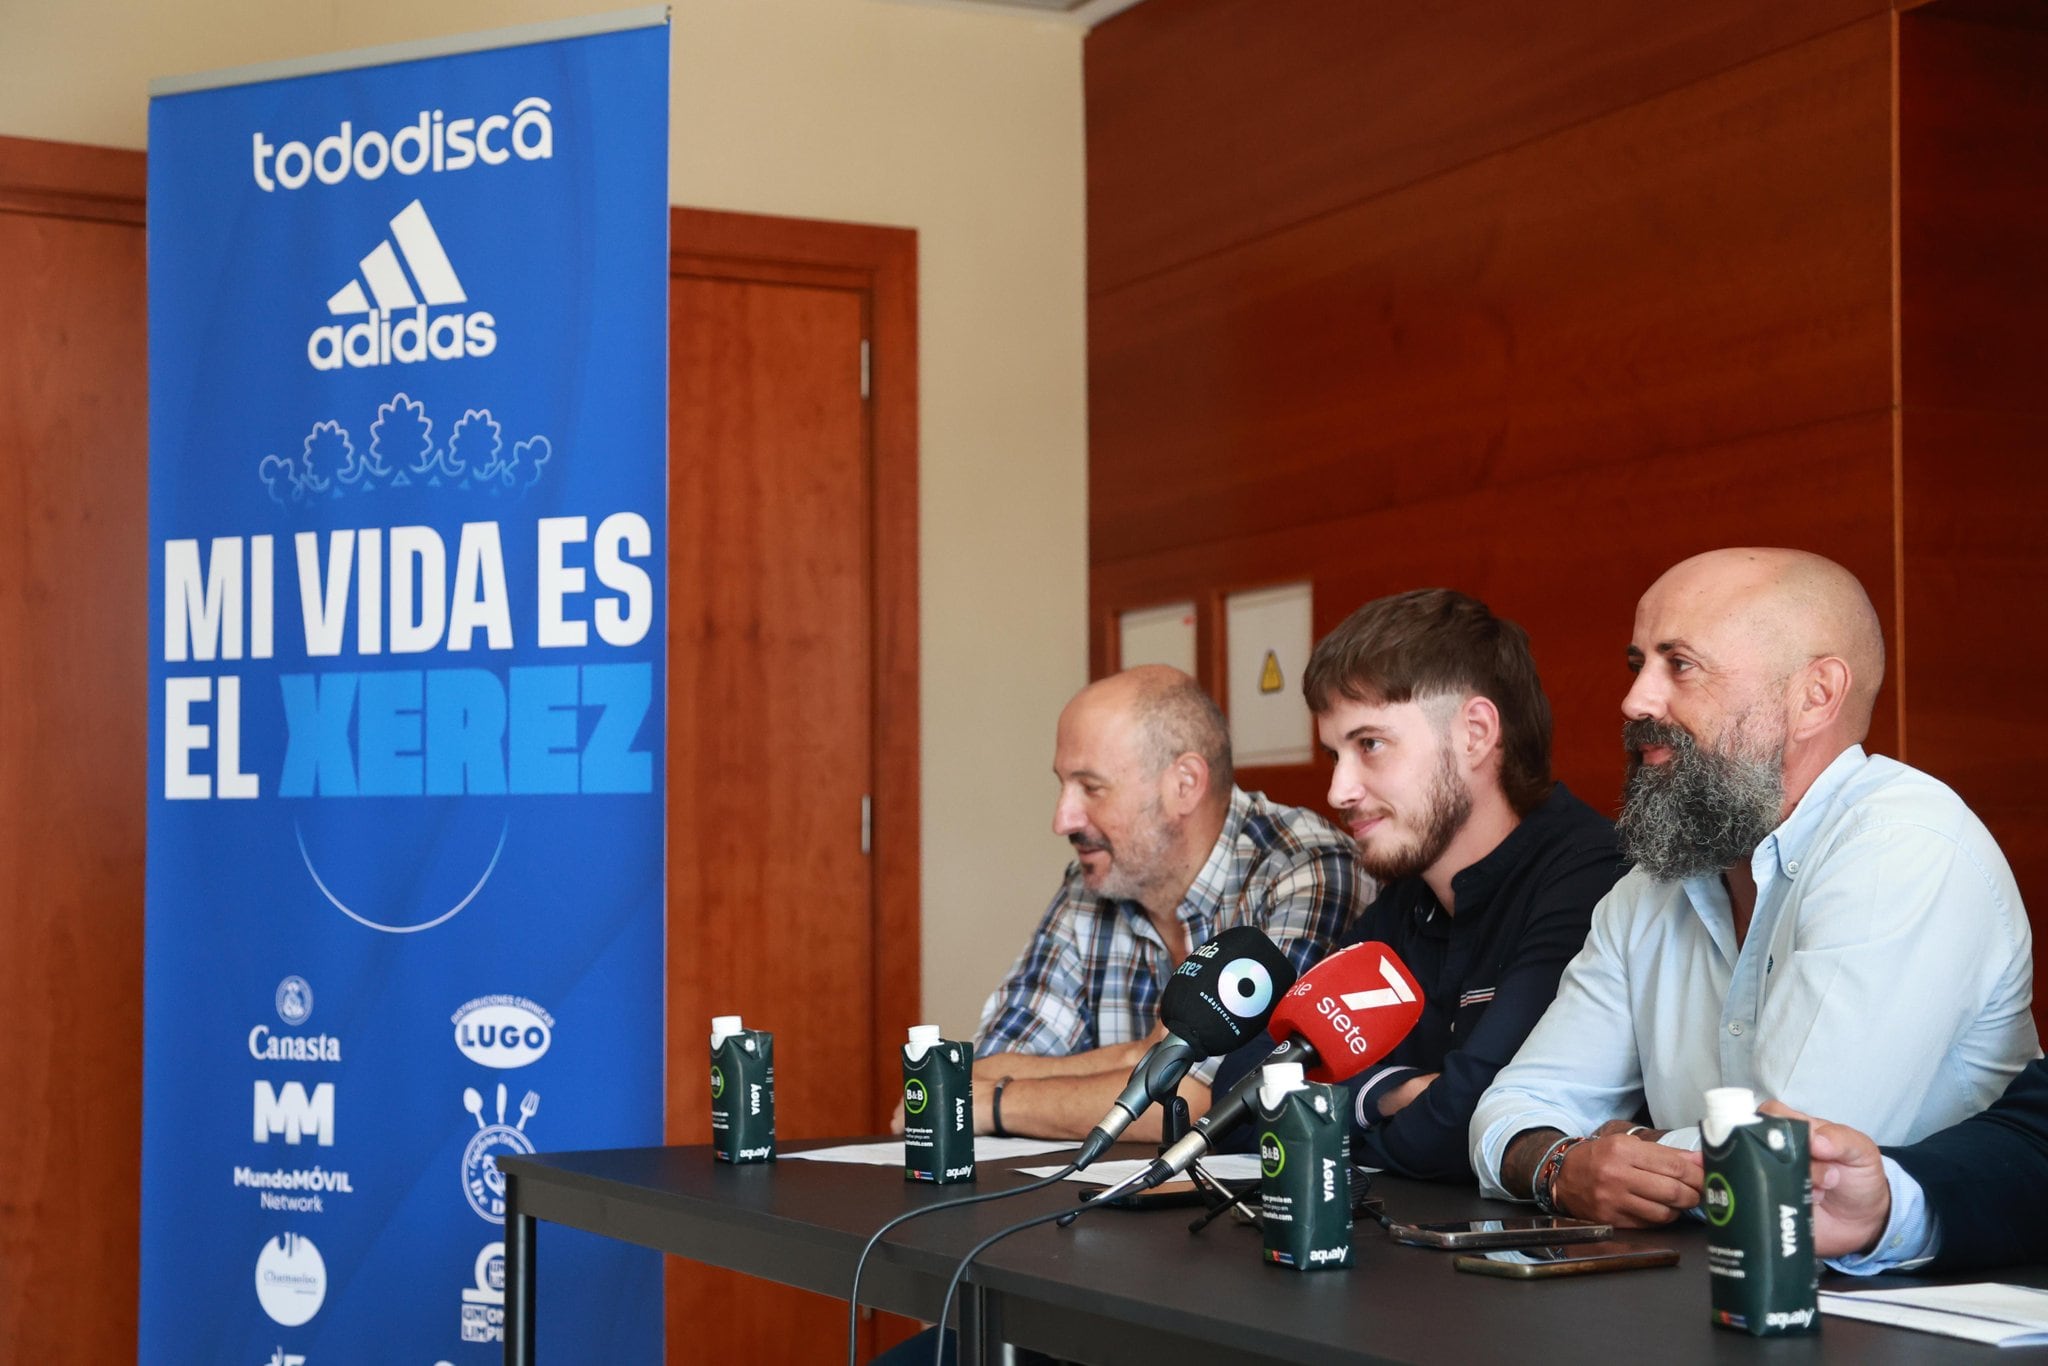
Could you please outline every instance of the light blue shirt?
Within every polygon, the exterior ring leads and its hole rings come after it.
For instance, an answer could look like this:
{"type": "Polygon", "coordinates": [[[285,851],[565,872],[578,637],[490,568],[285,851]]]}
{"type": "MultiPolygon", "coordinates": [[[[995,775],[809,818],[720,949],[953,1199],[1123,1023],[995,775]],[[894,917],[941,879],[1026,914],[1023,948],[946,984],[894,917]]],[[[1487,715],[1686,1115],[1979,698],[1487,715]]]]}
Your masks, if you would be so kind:
{"type": "Polygon", "coordinates": [[[1888,1155],[1881,1159],[1891,1190],[1891,1209],[1886,1227],[1870,1253],[1828,1259],[1828,1265],[1847,1274],[1863,1276],[1913,1270],[1932,1258],[1939,1249],[1939,1228],[1925,1201],[1924,1192],[1919,1183],[1888,1155]]]}
{"type": "Polygon", "coordinates": [[[1949,787],[1896,761],[1851,746],[1829,765],[1750,860],[1758,895],[1749,932],[1738,950],[1728,893],[1718,874],[1665,883],[1634,869],[1597,906],[1586,946],[1568,967],[1554,1003],[1479,1103],[1470,1126],[1471,1157],[1486,1195],[1528,1199],[1499,1185],[1500,1160],[1516,1135],[1540,1127],[1578,1136],[1644,1108],[1672,1146],[1694,1147],[1706,1089],[1736,1085],[1863,1131],[1883,1145],[1909,1143],[1984,1109],[2039,1049],[2031,1013],[2031,933],[2012,873],[1988,831],[1949,787]]]}

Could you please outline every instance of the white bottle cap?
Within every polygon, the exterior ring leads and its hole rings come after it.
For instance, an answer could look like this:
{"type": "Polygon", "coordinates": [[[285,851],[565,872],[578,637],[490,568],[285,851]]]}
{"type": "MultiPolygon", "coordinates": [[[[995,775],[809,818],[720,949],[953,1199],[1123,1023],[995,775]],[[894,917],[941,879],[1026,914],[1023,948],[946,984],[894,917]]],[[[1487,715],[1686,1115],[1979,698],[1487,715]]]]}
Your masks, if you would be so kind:
{"type": "Polygon", "coordinates": [[[744,1032],[741,1016],[736,1015],[713,1016],[711,1027],[711,1045],[714,1049],[720,1046],[725,1038],[744,1032]]]}
{"type": "Polygon", "coordinates": [[[1269,1108],[1277,1104],[1281,1097],[1289,1092],[1305,1088],[1304,1069],[1301,1063],[1275,1063],[1266,1065],[1261,1069],[1260,1103],[1269,1108]]]}
{"type": "Polygon", "coordinates": [[[1706,1142],[1717,1146],[1725,1141],[1733,1128],[1759,1121],[1754,1091],[1741,1087],[1711,1088],[1704,1093],[1705,1113],[1701,1123],[1702,1137],[1706,1142]]]}
{"type": "Polygon", "coordinates": [[[908,1061],[914,1064],[920,1062],[927,1052],[942,1041],[942,1035],[940,1027],[936,1025],[916,1025],[909,1028],[905,1055],[908,1061]]]}

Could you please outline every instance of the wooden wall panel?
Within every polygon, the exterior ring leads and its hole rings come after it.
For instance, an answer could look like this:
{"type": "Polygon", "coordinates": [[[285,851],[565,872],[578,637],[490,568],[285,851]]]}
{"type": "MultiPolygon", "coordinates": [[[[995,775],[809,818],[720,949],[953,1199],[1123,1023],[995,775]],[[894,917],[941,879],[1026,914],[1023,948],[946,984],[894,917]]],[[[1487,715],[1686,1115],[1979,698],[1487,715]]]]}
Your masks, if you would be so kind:
{"type": "MultiPolygon", "coordinates": [[[[1554,765],[1557,775],[1598,810],[1615,809],[1620,787],[1619,706],[1629,682],[1623,659],[1637,598],[1664,569],[1689,554],[1729,543],[1798,544],[1832,555],[1873,586],[1890,584],[1892,558],[1890,523],[1891,417],[1879,412],[1616,467],[1594,468],[1527,482],[1445,491],[1436,499],[1309,526],[1098,565],[1092,583],[1093,620],[1107,624],[1121,608],[1161,601],[1194,585],[1201,600],[1267,582],[1310,577],[1316,584],[1314,630],[1322,635],[1364,600],[1418,586],[1443,585],[1468,590],[1529,630],[1554,715],[1554,765]],[[1802,471],[1798,483],[1781,477],[1790,466],[1802,471]],[[1839,491],[1817,501],[1814,486],[1839,491]]],[[[1242,781],[1281,800],[1324,810],[1325,768],[1245,769],[1242,781]]],[[[1889,752],[1896,749],[1896,712],[1889,693],[1881,698],[1872,744],[1889,752]]],[[[1878,599],[1890,627],[1889,603],[1878,599]]]]}
{"type": "Polygon", "coordinates": [[[2048,721],[2040,710],[2038,682],[2048,664],[2048,562],[2041,527],[2048,512],[2048,387],[2039,378],[2048,338],[2048,256],[2041,225],[2048,220],[2048,16],[2041,8],[1943,0],[1900,18],[1901,502],[1909,751],[1913,761],[1952,784],[1999,838],[2036,923],[2036,1015],[2048,1025],[2048,800],[2039,776],[2048,760],[2048,721]]]}
{"type": "Polygon", "coordinates": [[[1420,5],[1345,0],[1153,0],[1096,28],[1086,46],[1090,288],[1099,293],[1696,81],[1887,9],[1886,0],[1717,0],[1713,3],[1645,4],[1638,0],[1552,0],[1538,5],[1466,0],[1420,5]]]}
{"type": "Polygon", "coordinates": [[[1193,541],[1219,541],[1480,487],[1693,449],[1890,405],[1890,18],[1881,16],[1518,148],[1094,298],[1091,305],[1091,558],[1097,564],[1193,541]]]}
{"type": "Polygon", "coordinates": [[[1975,408],[2048,414],[2048,385],[2040,378],[2048,343],[2048,179],[2048,5],[2034,5],[2034,27],[1956,20],[1949,0],[1900,17],[1900,199],[1902,402],[1909,407],[1975,408]]]}
{"type": "Polygon", "coordinates": [[[1907,652],[1910,742],[1913,759],[1958,790],[1998,836],[2038,921],[2048,910],[2048,789],[2040,780],[2048,753],[2048,714],[2040,707],[2041,679],[2048,670],[2048,560],[2041,530],[2048,510],[2048,415],[1908,409],[1903,422],[1907,652]]]}
{"type": "Polygon", "coordinates": [[[9,988],[0,1044],[0,1357],[26,1363],[134,1360],[136,1342],[142,961],[148,585],[142,156],[0,138],[0,255],[8,299],[0,314],[0,959],[9,988]]]}

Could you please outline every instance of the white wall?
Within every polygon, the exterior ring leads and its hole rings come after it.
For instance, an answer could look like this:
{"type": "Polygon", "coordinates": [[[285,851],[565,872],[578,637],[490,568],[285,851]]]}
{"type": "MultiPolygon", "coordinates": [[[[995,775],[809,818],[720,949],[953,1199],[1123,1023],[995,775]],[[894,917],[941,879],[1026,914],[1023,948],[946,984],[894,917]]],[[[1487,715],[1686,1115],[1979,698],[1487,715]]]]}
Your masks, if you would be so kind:
{"type": "MultiPolygon", "coordinates": [[[[671,201],[702,207],[916,227],[920,246],[923,889],[925,1015],[956,1034],[971,1028],[981,999],[1016,951],[1056,884],[1065,848],[1050,835],[1052,722],[1086,674],[1085,297],[1081,27],[1034,16],[860,0],[674,0],[671,201]]],[[[143,148],[150,78],[621,9],[592,0],[0,0],[0,134],[143,148]]]]}

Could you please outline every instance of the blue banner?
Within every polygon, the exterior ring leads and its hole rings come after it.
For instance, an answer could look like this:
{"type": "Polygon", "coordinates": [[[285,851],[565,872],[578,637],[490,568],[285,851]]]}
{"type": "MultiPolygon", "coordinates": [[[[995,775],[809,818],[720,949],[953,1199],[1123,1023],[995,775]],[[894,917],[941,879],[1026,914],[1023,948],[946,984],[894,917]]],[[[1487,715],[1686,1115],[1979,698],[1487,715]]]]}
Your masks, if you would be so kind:
{"type": "MultiPolygon", "coordinates": [[[[152,573],[140,1360],[213,1366],[484,1363],[502,1356],[502,1153],[656,1144],[662,1139],[668,28],[654,25],[414,59],[156,97],[149,119],[150,522],[152,573]]],[[[541,1339],[570,1360],[645,1363],[661,1354],[661,1270],[655,1254],[554,1231],[547,1240],[541,1339]]]]}

